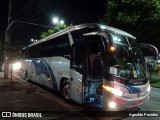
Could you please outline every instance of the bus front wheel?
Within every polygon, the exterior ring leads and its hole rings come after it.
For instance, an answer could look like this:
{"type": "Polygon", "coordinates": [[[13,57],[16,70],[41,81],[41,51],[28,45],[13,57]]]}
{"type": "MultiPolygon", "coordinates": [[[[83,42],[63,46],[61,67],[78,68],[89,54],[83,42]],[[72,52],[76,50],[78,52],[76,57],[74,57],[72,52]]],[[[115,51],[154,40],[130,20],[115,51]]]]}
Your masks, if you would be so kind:
{"type": "Polygon", "coordinates": [[[61,94],[63,98],[67,101],[69,100],[69,83],[65,82],[62,86],[61,90],[61,94]]]}

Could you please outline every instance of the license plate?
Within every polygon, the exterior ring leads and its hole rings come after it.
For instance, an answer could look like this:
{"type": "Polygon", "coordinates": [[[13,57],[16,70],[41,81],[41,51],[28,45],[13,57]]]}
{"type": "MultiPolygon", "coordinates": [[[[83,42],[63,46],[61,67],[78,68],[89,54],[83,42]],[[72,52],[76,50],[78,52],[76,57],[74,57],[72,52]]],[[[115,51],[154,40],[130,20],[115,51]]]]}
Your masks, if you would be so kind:
{"type": "Polygon", "coordinates": [[[136,105],[139,105],[143,103],[143,101],[141,100],[139,101],[137,101],[132,104],[136,105]]]}

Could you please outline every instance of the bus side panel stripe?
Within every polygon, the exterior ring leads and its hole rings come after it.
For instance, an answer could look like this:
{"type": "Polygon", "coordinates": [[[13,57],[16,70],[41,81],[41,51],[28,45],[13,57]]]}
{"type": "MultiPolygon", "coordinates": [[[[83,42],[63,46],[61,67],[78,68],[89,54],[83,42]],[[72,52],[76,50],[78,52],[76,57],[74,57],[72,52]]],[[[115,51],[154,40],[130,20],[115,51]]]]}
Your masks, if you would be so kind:
{"type": "Polygon", "coordinates": [[[140,93],[141,91],[139,88],[131,86],[126,86],[129,90],[131,93],[140,93]]]}
{"type": "Polygon", "coordinates": [[[50,77],[52,81],[51,82],[53,89],[53,90],[58,91],[58,88],[56,80],[52,70],[46,61],[41,59],[32,59],[32,63],[34,64],[36,72],[36,75],[44,74],[45,75],[49,78],[50,77]]]}
{"type": "Polygon", "coordinates": [[[53,87],[54,90],[57,91],[58,91],[58,88],[56,79],[54,74],[51,68],[48,63],[44,60],[41,61],[45,62],[48,68],[50,75],[53,87]]]}

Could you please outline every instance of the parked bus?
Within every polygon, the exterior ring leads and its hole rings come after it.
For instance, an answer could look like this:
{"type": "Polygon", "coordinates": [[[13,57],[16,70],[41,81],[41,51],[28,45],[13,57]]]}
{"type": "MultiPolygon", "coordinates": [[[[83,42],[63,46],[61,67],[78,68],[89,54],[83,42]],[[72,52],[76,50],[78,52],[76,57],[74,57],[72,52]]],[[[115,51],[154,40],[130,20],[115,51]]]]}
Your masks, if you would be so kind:
{"type": "Polygon", "coordinates": [[[149,81],[147,78],[147,70],[145,61],[139,44],[135,37],[128,33],[118,29],[111,27],[99,24],[83,24],[81,25],[77,25],[60,31],[34,43],[23,49],[23,53],[25,57],[21,61],[22,66],[20,72],[21,76],[27,80],[30,80],[47,87],[52,89],[53,91],[57,91],[67,100],[69,99],[78,103],[83,104],[87,103],[88,104],[103,110],[106,111],[116,111],[134,107],[142,104],[148,100],[150,91],[150,86],[149,81]]]}

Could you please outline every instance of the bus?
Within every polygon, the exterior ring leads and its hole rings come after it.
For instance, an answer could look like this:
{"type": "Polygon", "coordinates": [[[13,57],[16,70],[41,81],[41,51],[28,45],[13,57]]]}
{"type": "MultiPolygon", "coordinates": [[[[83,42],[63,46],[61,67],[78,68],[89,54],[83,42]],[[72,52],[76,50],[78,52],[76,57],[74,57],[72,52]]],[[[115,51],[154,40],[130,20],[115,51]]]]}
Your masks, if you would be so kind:
{"type": "MultiPolygon", "coordinates": [[[[51,35],[36,42],[31,44],[23,49],[23,53],[24,57],[21,61],[21,65],[20,74],[26,80],[30,80],[58,92],[62,95],[65,100],[71,100],[76,102],[80,104],[85,104],[90,105],[102,110],[107,111],[116,111],[123,110],[134,107],[138,106],[144,103],[148,100],[150,91],[150,84],[147,78],[147,69],[143,54],[141,49],[141,45],[134,36],[124,31],[109,26],[93,23],[88,24],[84,24],[72,26],[51,35]]],[[[146,46],[144,43],[142,46],[146,46]]]]}

